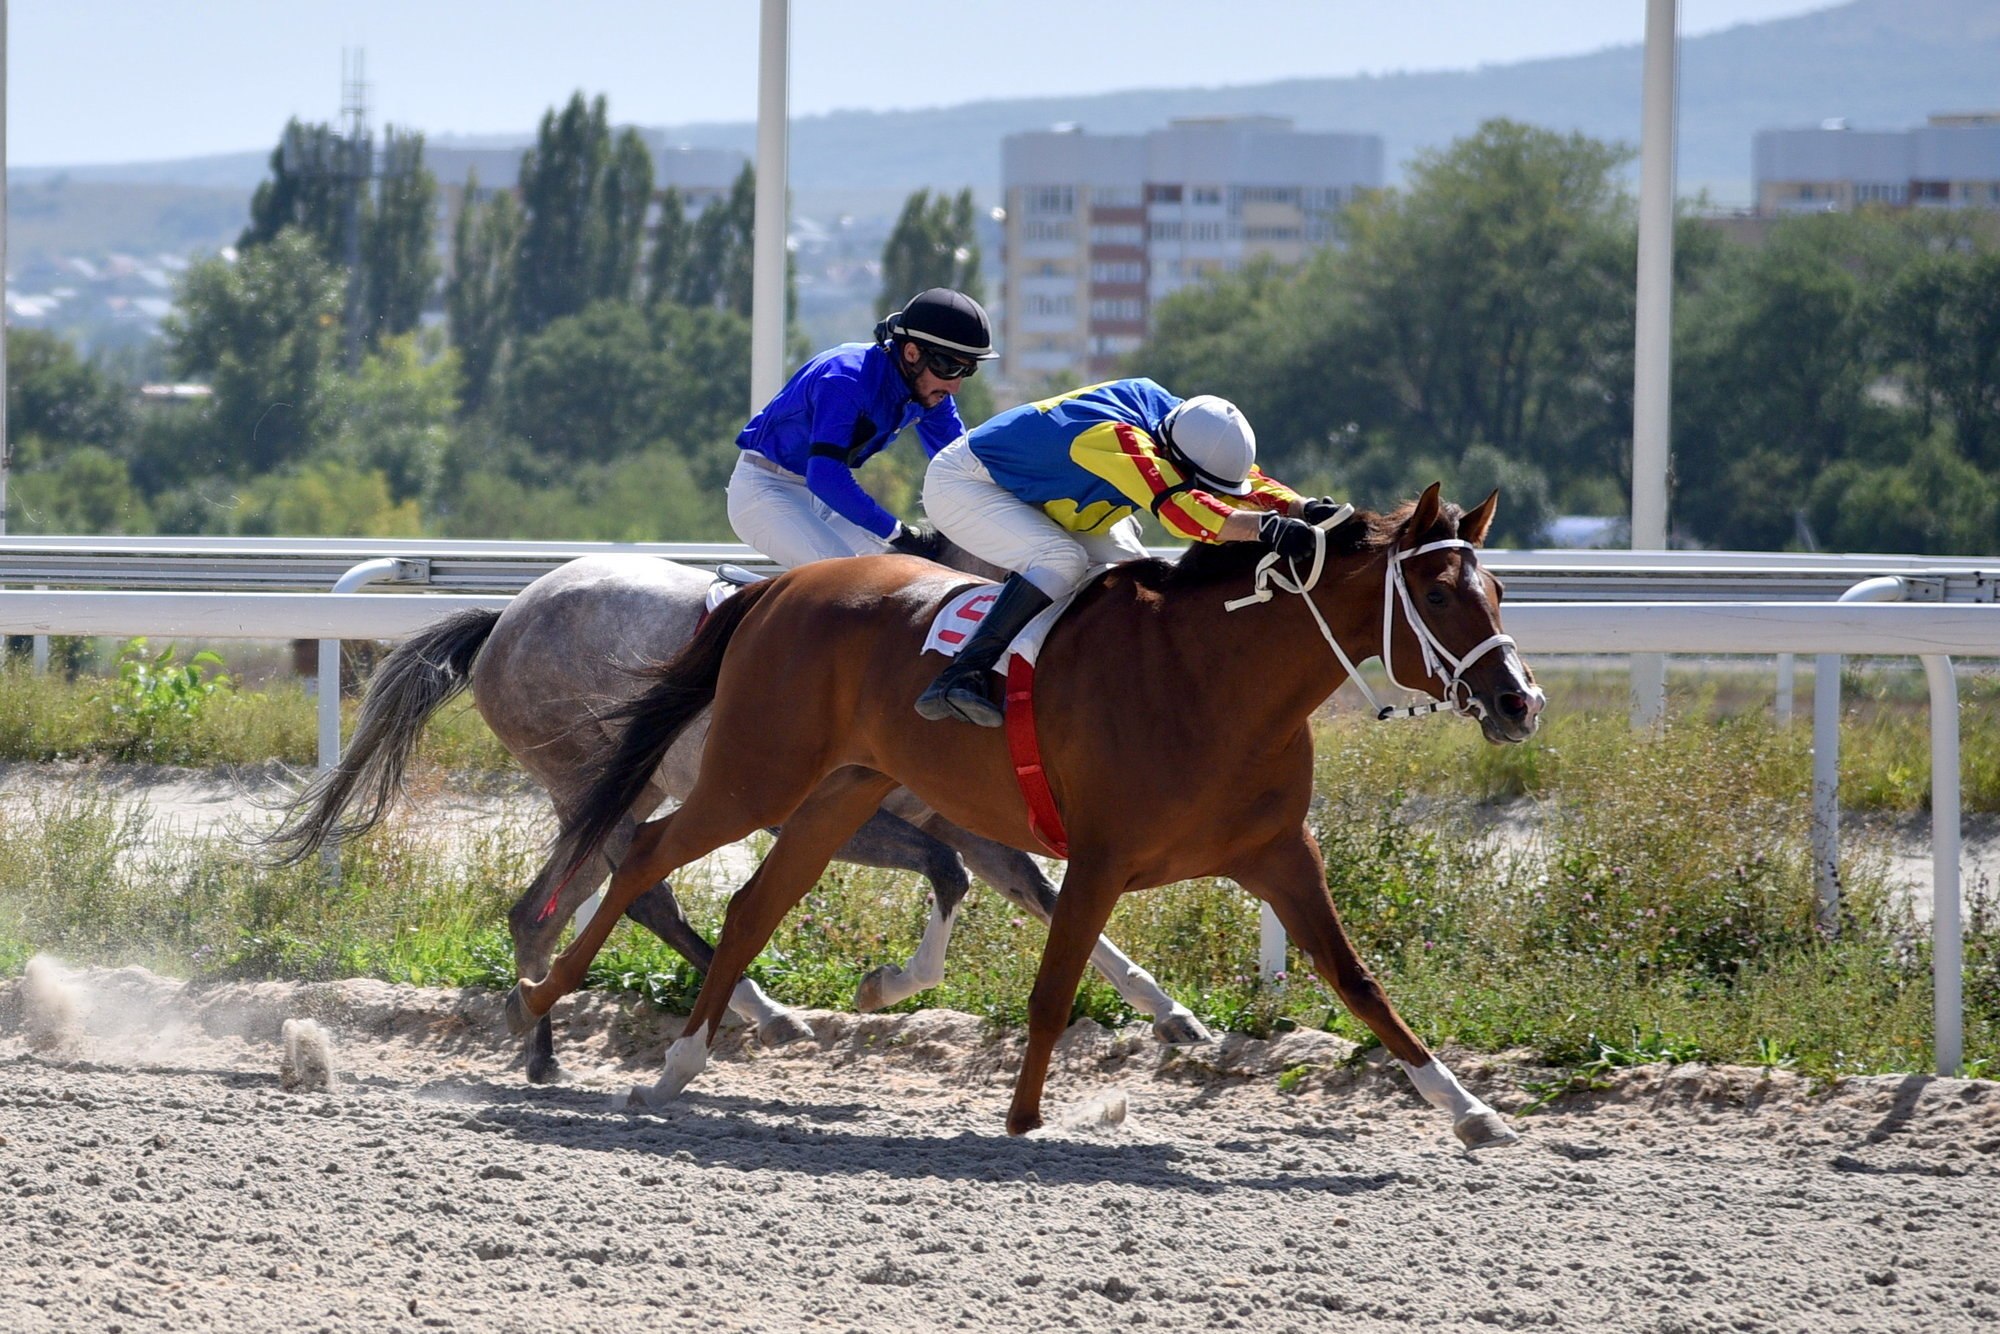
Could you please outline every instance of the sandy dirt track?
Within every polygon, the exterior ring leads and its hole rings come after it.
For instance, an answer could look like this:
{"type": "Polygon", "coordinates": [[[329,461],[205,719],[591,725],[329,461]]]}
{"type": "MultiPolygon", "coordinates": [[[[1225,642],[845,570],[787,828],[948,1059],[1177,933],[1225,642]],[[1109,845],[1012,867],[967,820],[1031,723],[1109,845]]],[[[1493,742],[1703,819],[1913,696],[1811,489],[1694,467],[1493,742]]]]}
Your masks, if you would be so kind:
{"type": "MultiPolygon", "coordinates": [[[[573,1078],[555,1088],[526,1087],[500,1025],[497,996],[359,982],[191,987],[128,968],[0,983],[0,1330],[723,1330],[1533,1328],[1665,1330],[1971,1330],[2000,1323],[2000,1086],[1983,1081],[1871,1077],[1820,1090],[1789,1074],[1692,1066],[1629,1070],[1611,1088],[1523,1120],[1521,1145],[1468,1156],[1393,1068],[1343,1066],[1346,1044],[1313,1032],[1166,1053],[1143,1031],[1074,1027],[1059,1053],[1043,1135],[1009,1141],[1000,1126],[1019,1039],[952,1012],[869,1018],[812,1012],[818,1041],[765,1050],[739,1032],[679,1105],[661,1116],[625,1110],[625,1089],[651,1072],[677,1021],[590,994],[557,1011],[573,1078]],[[333,1034],[340,1079],[332,1093],[280,1090],[278,1032],[286,1017],[314,1018],[333,1034]]],[[[1504,1110],[1521,1105],[1535,1068],[1464,1057],[1465,1081],[1504,1110]]]]}

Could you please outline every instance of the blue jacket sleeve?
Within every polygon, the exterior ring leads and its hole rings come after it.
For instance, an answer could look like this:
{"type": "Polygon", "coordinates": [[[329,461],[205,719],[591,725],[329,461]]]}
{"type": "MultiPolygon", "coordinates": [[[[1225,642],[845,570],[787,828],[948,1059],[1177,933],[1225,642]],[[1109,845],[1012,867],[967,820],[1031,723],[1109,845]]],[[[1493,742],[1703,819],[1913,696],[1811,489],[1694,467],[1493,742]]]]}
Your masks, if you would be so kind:
{"type": "Polygon", "coordinates": [[[851,469],[841,460],[829,455],[816,453],[808,460],[805,478],[809,490],[838,514],[879,538],[886,539],[896,531],[898,521],[860,487],[851,469]]]}
{"type": "Polygon", "coordinates": [[[924,413],[917,423],[918,436],[928,458],[933,456],[964,434],[966,429],[956,409],[954,399],[948,394],[938,406],[924,413]]]}

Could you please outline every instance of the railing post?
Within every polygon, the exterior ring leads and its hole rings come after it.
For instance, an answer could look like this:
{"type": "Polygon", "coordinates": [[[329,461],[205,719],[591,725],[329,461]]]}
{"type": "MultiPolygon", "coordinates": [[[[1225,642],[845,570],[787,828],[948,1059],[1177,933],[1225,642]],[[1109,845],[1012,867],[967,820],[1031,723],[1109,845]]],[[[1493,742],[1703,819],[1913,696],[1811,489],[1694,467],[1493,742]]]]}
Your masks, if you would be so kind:
{"type": "MultiPolygon", "coordinates": [[[[1822,654],[1815,656],[1812,813],[1811,837],[1817,893],[1816,926],[1823,936],[1830,937],[1837,933],[1840,877],[1838,786],[1842,656],[1822,654]]],[[[1901,577],[1887,576],[1861,581],[1836,599],[1841,603],[1902,601],[1908,589],[1901,577]]]]}
{"type": "Polygon", "coordinates": [[[1933,903],[1932,908],[1935,1071],[1941,1076],[1957,1075],[1963,1064],[1962,976],[1963,967],[1960,868],[1961,812],[1959,715],[1955,676],[1950,657],[1926,654],[1921,658],[1930,688],[1933,832],[1933,903]]]}
{"type": "Polygon", "coordinates": [[[1795,654],[1785,653],[1777,656],[1777,689],[1774,708],[1775,724],[1780,729],[1789,728],[1793,722],[1795,701],[1795,654]]]}

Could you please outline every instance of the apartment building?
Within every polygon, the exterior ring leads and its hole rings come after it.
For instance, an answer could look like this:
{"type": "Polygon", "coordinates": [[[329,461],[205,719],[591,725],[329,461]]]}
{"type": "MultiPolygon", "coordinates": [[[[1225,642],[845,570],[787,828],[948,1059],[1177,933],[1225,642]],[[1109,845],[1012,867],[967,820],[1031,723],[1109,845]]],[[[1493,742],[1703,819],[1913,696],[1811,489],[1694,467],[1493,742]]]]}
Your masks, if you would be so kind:
{"type": "Polygon", "coordinates": [[[1377,135],[1297,131],[1286,117],[1248,116],[1178,120],[1142,135],[1092,135],[1074,127],[1012,135],[1003,140],[1002,373],[1016,382],[1105,376],[1144,340],[1155,304],[1182,288],[1261,256],[1292,264],[1331,240],[1334,215],[1360,192],[1383,185],[1384,141],[1377,135]]]}
{"type": "Polygon", "coordinates": [[[2000,112],[1932,115],[1925,127],[1888,131],[1851,129],[1841,120],[1826,121],[1818,128],[1759,131],[1754,138],[1753,159],[1757,213],[1768,217],[1801,212],[1847,211],[1864,206],[1953,209],[2000,209],[2000,112]]]}

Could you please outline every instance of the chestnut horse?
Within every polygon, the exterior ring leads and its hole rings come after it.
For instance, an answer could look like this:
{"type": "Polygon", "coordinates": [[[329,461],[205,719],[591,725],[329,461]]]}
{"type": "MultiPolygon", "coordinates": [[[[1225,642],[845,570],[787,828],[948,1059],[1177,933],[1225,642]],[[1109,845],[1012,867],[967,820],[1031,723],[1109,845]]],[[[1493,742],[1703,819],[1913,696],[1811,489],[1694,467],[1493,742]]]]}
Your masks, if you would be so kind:
{"type": "MultiPolygon", "coordinates": [[[[1069,837],[1069,862],[1029,1005],[1029,1037],[1006,1123],[1011,1134],[1039,1128],[1045,1076],[1091,948],[1122,894],[1197,877],[1227,876],[1270,905],[1293,940],[1472,1147],[1516,1138],[1492,1109],[1466,1091],[1396,1012],[1347,939],[1328,896],[1321,854],[1305,823],[1313,788],[1312,715],[1364,657],[1381,656],[1392,678],[1477,717],[1489,741],[1521,742],[1536,730],[1543,697],[1499,623],[1500,585],[1475,560],[1497,505],[1497,492],[1468,514],[1440,502],[1437,485],[1389,516],[1358,515],[1321,536],[1317,559],[1286,573],[1255,543],[1193,549],[1176,564],[1145,560],[1115,567],[1081,595],[1051,633],[1040,656],[1034,712],[1044,766],[1069,837]]],[[[899,783],[959,826],[1018,849],[1038,847],[1003,731],[923,721],[912,705],[937,668],[921,651],[934,614],[966,578],[909,557],[887,556],[805,565],[727,602],[629,711],[630,724],[578,811],[567,856],[581,864],[613,830],[686,722],[714,705],[700,777],[679,810],[640,827],[612,881],[605,906],[538,982],[522,981],[508,997],[509,1021],[523,1028],[575,987],[623,907],[675,869],[760,827],[784,826],[761,866],[730,903],[715,955],[683,1036],[670,1047],[651,1099],[674,1097],[703,1067],[732,985],[841,845],[899,783]]]]}

